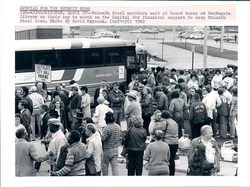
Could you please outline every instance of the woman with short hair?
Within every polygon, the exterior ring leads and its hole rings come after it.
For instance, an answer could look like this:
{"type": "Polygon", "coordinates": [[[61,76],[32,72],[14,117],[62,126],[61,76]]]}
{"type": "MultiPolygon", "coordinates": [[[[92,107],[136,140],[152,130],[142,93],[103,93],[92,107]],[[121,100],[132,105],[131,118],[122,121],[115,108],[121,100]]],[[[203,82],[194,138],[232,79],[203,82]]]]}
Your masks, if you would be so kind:
{"type": "Polygon", "coordinates": [[[174,176],[175,174],[175,158],[178,147],[178,125],[172,118],[172,116],[170,112],[165,110],[162,113],[162,115],[163,123],[160,124],[155,126],[154,128],[155,132],[157,130],[162,130],[164,135],[163,136],[162,140],[169,145],[170,151],[169,168],[170,172],[169,175],[174,176]]]}
{"type": "Polygon", "coordinates": [[[62,124],[64,128],[65,133],[66,132],[67,126],[66,114],[64,109],[64,105],[62,101],[58,100],[55,100],[54,106],[49,112],[51,117],[55,112],[58,114],[58,118],[62,124]]]}
{"type": "Polygon", "coordinates": [[[143,128],[147,130],[147,134],[149,134],[149,133],[148,129],[151,118],[151,117],[153,114],[153,104],[152,91],[150,87],[144,87],[142,91],[142,98],[140,104],[141,104],[142,112],[142,118],[144,122],[143,124],[143,128]]]}
{"type": "Polygon", "coordinates": [[[202,87],[205,81],[205,79],[204,75],[203,75],[201,70],[198,70],[197,76],[198,78],[198,84],[200,88],[202,87]]]}
{"type": "Polygon", "coordinates": [[[84,87],[81,87],[82,96],[81,97],[81,107],[84,117],[91,117],[91,111],[90,107],[91,99],[89,94],[88,93],[88,88],[86,86],[82,86],[84,87]]]}
{"type": "Polygon", "coordinates": [[[196,74],[192,74],[190,77],[191,79],[188,83],[188,85],[187,83],[188,88],[195,87],[193,88],[198,89],[199,88],[198,83],[198,78],[196,74]]]}
{"type": "Polygon", "coordinates": [[[184,129],[184,121],[183,117],[185,105],[184,100],[179,97],[179,92],[176,90],[175,90],[171,93],[171,97],[172,99],[170,103],[169,110],[173,116],[174,121],[178,124],[179,128],[178,132],[179,136],[178,136],[179,138],[182,137],[182,129],[184,129]]]}
{"type": "Polygon", "coordinates": [[[156,141],[153,142],[148,145],[145,152],[144,156],[144,160],[148,161],[147,165],[148,173],[149,176],[165,176],[169,175],[169,166],[170,152],[168,144],[162,141],[163,133],[164,132],[160,130],[156,130],[155,133],[155,135],[156,141]]]}
{"type": "Polygon", "coordinates": [[[127,131],[128,144],[127,142],[128,158],[129,162],[128,163],[128,176],[134,176],[136,173],[136,176],[140,176],[142,175],[143,167],[143,157],[145,145],[145,142],[147,137],[147,133],[145,129],[143,127],[143,120],[141,117],[135,116],[130,119],[130,124],[131,128],[127,131]]]}
{"type": "Polygon", "coordinates": [[[157,109],[154,113],[154,114],[151,118],[151,119],[148,130],[150,134],[151,141],[155,140],[154,139],[154,127],[160,123],[162,123],[162,121],[161,114],[162,114],[160,110],[157,109]]]}
{"type": "Polygon", "coordinates": [[[107,125],[105,120],[105,116],[107,112],[112,112],[113,114],[113,110],[111,108],[104,104],[105,98],[103,96],[99,96],[97,99],[98,104],[96,108],[95,107],[95,112],[92,119],[93,119],[94,122],[98,131],[102,134],[102,132],[103,128],[107,125]]]}
{"type": "Polygon", "coordinates": [[[220,82],[221,82],[223,77],[222,76],[221,72],[218,68],[215,72],[215,74],[212,79],[211,84],[212,88],[219,88],[220,86],[220,82]]]}

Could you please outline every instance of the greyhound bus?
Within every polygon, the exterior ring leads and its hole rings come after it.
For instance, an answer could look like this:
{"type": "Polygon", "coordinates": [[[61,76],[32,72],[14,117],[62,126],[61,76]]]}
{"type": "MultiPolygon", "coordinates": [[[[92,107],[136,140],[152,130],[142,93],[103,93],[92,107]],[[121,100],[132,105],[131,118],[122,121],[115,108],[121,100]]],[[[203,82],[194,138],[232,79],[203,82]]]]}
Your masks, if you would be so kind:
{"type": "Polygon", "coordinates": [[[135,43],[124,40],[112,38],[76,38],[72,39],[55,39],[33,40],[17,40],[15,47],[15,82],[16,90],[19,91],[21,86],[26,86],[29,88],[37,82],[35,68],[38,65],[45,65],[51,67],[51,80],[47,84],[47,91],[54,90],[56,85],[64,82],[68,88],[70,80],[74,80],[78,83],[80,87],[84,85],[88,87],[90,96],[93,97],[95,89],[100,86],[101,81],[104,80],[110,85],[114,82],[118,82],[125,88],[130,81],[131,75],[141,68],[147,68],[147,52],[144,46],[134,44],[135,43]]]}

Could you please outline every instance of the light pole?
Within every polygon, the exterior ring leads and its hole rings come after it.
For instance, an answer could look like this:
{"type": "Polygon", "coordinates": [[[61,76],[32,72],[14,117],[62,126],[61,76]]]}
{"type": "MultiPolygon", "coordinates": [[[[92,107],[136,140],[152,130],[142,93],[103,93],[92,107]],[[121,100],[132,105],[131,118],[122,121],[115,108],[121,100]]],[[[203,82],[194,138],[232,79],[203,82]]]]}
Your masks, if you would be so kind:
{"type": "Polygon", "coordinates": [[[221,36],[220,47],[221,52],[223,52],[223,47],[224,41],[223,36],[224,38],[224,26],[222,26],[221,30],[221,34],[220,38],[221,36]]]}
{"type": "Polygon", "coordinates": [[[164,46],[164,38],[162,38],[163,42],[162,43],[162,60],[163,62],[163,58],[164,46]]]}
{"type": "Polygon", "coordinates": [[[175,37],[176,31],[176,27],[174,25],[173,30],[173,42],[175,42],[175,37]]]}
{"type": "Polygon", "coordinates": [[[74,31],[76,30],[72,29],[72,30],[73,39],[75,34],[74,31]]]}
{"type": "Polygon", "coordinates": [[[204,38],[203,53],[203,69],[207,68],[207,38],[208,26],[205,26],[204,31],[204,38]]]}
{"type": "Polygon", "coordinates": [[[155,38],[156,27],[156,25],[153,30],[154,34],[154,40],[155,38]]]}

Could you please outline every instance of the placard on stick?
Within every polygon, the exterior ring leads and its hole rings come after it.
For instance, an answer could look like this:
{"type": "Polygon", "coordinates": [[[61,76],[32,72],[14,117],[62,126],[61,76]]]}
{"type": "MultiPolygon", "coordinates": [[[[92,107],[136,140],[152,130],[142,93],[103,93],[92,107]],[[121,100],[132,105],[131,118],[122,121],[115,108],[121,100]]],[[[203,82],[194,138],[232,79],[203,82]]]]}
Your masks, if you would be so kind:
{"type": "Polygon", "coordinates": [[[51,81],[51,67],[52,66],[48,65],[35,64],[35,79],[36,81],[40,81],[50,83],[51,81]]]}

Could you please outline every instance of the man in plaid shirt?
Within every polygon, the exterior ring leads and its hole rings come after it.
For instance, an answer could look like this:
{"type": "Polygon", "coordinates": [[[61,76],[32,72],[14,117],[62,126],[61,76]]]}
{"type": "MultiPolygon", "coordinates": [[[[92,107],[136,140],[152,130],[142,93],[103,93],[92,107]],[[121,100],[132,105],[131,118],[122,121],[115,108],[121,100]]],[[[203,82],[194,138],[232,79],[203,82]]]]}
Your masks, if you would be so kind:
{"type": "Polygon", "coordinates": [[[120,133],[121,129],[119,125],[115,123],[115,119],[112,112],[108,112],[107,114],[106,112],[106,118],[105,118],[107,125],[104,129],[102,134],[103,148],[103,172],[103,176],[107,176],[108,174],[108,167],[110,162],[112,169],[112,174],[113,176],[117,176],[119,175],[118,170],[118,164],[117,160],[118,156],[118,147],[120,143],[120,133]]]}

